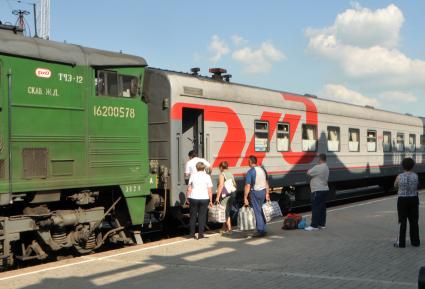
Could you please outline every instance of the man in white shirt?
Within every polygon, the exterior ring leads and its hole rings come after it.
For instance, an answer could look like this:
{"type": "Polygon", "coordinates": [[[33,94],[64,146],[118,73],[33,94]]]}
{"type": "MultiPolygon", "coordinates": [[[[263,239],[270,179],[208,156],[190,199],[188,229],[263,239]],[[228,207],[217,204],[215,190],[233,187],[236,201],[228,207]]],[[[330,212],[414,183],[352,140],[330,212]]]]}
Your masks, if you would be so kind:
{"type": "Polygon", "coordinates": [[[320,154],[318,164],[314,166],[314,167],[307,171],[307,175],[311,178],[310,181],[310,185],[312,196],[312,218],[311,225],[304,229],[311,232],[320,228],[324,229],[326,226],[326,197],[328,193],[329,189],[328,184],[329,173],[329,169],[326,162],[326,154],[320,154]]]}
{"type": "Polygon", "coordinates": [[[187,185],[191,175],[197,171],[196,167],[197,163],[201,162],[202,163],[205,165],[206,169],[208,169],[212,166],[210,164],[207,160],[198,157],[196,152],[193,150],[191,150],[188,155],[189,159],[190,160],[186,162],[185,173],[185,180],[187,185]]]}

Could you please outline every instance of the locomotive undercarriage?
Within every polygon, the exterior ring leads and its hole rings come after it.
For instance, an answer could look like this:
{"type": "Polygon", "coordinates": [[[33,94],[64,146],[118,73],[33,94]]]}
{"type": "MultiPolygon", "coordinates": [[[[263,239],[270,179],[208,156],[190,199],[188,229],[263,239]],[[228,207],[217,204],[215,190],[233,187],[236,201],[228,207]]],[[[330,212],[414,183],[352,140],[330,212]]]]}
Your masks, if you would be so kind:
{"type": "Polygon", "coordinates": [[[24,262],[32,260],[41,260],[61,256],[62,253],[85,254],[92,252],[107,242],[118,244],[134,244],[133,239],[126,234],[126,225],[122,218],[126,214],[121,212],[122,197],[115,198],[113,202],[99,199],[99,192],[82,191],[71,194],[61,194],[61,202],[32,205],[31,202],[21,204],[21,213],[15,212],[6,212],[5,216],[0,216],[0,271],[12,266],[19,262],[24,262]]]}

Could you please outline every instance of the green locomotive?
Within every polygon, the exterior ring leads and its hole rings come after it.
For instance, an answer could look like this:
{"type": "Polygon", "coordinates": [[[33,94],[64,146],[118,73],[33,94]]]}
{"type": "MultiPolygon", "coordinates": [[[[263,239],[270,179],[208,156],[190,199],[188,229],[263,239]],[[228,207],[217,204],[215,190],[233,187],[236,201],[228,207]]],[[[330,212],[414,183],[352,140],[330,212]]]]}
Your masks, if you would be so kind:
{"type": "Polygon", "coordinates": [[[67,44],[25,37],[15,27],[1,25],[0,30],[0,267],[13,264],[14,260],[42,259],[64,248],[72,248],[81,253],[91,252],[107,241],[130,243],[140,239],[136,231],[130,231],[135,225],[143,225],[146,199],[156,182],[149,172],[147,132],[148,121],[147,106],[142,97],[142,87],[146,63],[144,58],[67,44]]]}

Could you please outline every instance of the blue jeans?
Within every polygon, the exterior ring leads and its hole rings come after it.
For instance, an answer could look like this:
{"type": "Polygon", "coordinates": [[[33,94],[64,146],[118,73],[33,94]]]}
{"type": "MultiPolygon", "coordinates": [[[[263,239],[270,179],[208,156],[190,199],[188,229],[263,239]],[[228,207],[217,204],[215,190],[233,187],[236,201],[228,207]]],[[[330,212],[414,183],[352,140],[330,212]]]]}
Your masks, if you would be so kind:
{"type": "Polygon", "coordinates": [[[266,224],[264,216],[262,210],[262,204],[263,206],[265,200],[266,190],[264,189],[259,191],[251,190],[251,191],[249,195],[251,204],[256,218],[256,227],[258,232],[261,233],[265,233],[266,231],[266,224]]]}
{"type": "Polygon", "coordinates": [[[328,193],[328,191],[316,191],[312,193],[312,217],[311,226],[316,228],[320,226],[321,227],[327,226],[326,225],[326,197],[328,193]]]}

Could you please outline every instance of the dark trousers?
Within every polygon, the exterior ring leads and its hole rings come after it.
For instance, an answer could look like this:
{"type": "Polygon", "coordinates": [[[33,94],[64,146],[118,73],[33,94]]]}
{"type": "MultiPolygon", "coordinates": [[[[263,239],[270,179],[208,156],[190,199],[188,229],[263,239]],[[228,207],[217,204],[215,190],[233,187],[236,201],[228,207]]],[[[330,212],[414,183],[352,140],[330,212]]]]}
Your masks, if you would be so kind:
{"type": "Polygon", "coordinates": [[[327,226],[326,225],[326,199],[328,192],[329,191],[317,191],[312,193],[312,217],[311,226],[316,228],[320,226],[321,227],[327,226]]]}
{"type": "Polygon", "coordinates": [[[262,209],[262,204],[263,206],[265,199],[266,191],[265,189],[263,190],[256,191],[254,190],[250,191],[249,195],[251,204],[256,218],[256,227],[258,232],[261,233],[265,233],[266,231],[266,224],[262,209]]]}
{"type": "Polygon", "coordinates": [[[410,230],[410,241],[413,246],[418,246],[420,245],[418,221],[419,217],[419,199],[416,195],[416,197],[399,197],[397,203],[397,207],[399,223],[400,228],[399,233],[398,243],[400,247],[405,247],[406,243],[405,239],[406,235],[407,224],[407,220],[409,220],[410,230]]]}
{"type": "Polygon", "coordinates": [[[193,199],[189,199],[190,213],[190,235],[193,236],[195,235],[196,225],[197,220],[198,222],[198,233],[201,238],[204,234],[204,232],[207,216],[207,211],[209,203],[208,199],[203,200],[193,199]]]}

